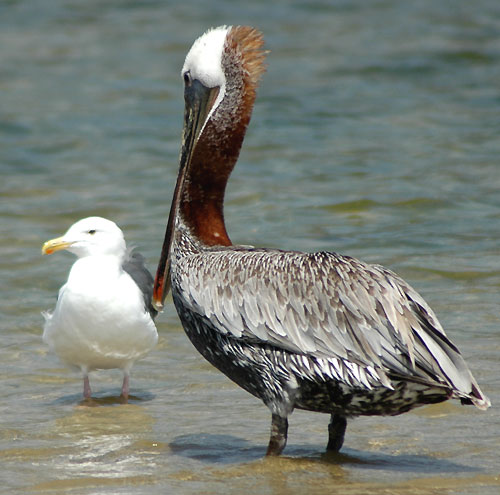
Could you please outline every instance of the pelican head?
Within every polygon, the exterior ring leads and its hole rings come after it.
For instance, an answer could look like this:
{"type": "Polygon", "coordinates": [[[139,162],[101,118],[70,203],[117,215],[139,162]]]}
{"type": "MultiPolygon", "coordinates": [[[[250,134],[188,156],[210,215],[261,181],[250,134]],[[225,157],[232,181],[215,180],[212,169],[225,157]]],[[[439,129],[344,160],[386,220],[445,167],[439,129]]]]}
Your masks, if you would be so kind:
{"type": "Polygon", "coordinates": [[[185,87],[186,119],[190,119],[186,124],[184,130],[193,130],[193,139],[196,139],[213,111],[220,103],[224,96],[226,88],[226,77],[224,72],[222,59],[226,37],[230,28],[224,26],[209,30],[201,37],[197,39],[186,57],[181,73],[185,87]]]}
{"type": "Polygon", "coordinates": [[[181,73],[184,83],[185,114],[178,176],[173,198],[163,246],[156,276],[153,300],[156,307],[161,309],[170,284],[170,254],[176,222],[179,218],[199,242],[208,246],[231,245],[224,223],[223,212],[223,199],[228,178],[237,160],[254,104],[259,79],[265,69],[264,62],[263,39],[261,33],[253,28],[244,26],[224,26],[209,30],[196,40],[187,55],[181,73]]]}

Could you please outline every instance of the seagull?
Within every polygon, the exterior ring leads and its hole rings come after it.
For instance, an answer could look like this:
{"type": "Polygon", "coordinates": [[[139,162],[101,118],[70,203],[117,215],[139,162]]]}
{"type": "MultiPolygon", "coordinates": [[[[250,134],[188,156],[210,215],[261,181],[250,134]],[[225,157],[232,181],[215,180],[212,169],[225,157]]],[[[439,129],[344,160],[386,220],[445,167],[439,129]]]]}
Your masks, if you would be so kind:
{"type": "Polygon", "coordinates": [[[267,455],[279,455],[286,445],[289,415],[296,409],[331,414],[327,451],[336,452],[342,447],[348,418],[364,415],[397,415],[417,407],[454,398],[483,410],[491,403],[482,392],[458,349],[447,336],[431,308],[407,282],[386,268],[332,252],[310,253],[234,245],[229,238],[224,219],[224,198],[227,181],[237,160],[253,108],[258,82],[265,68],[262,33],[248,26],[223,26],[208,31],[195,41],[187,56],[181,73],[184,83],[185,115],[178,176],[155,282],[153,302],[160,309],[169,289],[185,332],[198,351],[214,366],[241,387],[263,401],[271,413],[271,432],[267,455]]]}
{"type": "Polygon", "coordinates": [[[157,312],[151,304],[153,278],[145,267],[143,256],[127,248],[122,231],[114,222],[100,217],[88,217],[74,223],[63,236],[43,243],[42,254],[49,255],[60,250],[66,250],[76,255],[78,259],[72,266],[66,283],[61,287],[54,312],[43,312],[45,320],[43,340],[56,355],[67,365],[81,370],[84,382],[83,395],[86,400],[92,398],[88,372],[99,369],[121,369],[124,375],[121,393],[122,398],[127,401],[129,394],[129,375],[134,362],[149,353],[157,344],[158,336],[154,321],[157,312]]]}

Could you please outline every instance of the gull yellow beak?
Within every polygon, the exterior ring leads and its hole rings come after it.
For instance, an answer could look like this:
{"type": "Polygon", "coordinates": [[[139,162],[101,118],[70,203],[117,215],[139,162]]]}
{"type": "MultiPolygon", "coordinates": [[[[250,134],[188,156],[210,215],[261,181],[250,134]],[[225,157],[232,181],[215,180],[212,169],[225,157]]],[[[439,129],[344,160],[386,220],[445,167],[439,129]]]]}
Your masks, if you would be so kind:
{"type": "Polygon", "coordinates": [[[62,237],[61,237],[46,241],[42,247],[42,254],[50,255],[57,251],[61,250],[66,249],[71,246],[72,243],[67,241],[62,237]]]}

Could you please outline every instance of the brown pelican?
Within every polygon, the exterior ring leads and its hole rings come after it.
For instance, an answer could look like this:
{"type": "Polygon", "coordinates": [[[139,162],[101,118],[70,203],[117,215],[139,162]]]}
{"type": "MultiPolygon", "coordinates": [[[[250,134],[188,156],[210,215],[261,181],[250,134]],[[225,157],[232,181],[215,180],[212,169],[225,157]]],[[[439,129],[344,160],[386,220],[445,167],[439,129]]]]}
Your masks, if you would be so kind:
{"type": "Polygon", "coordinates": [[[330,252],[308,253],[236,246],[231,243],[224,224],[223,203],[227,180],[237,160],[254,103],[258,81],[264,70],[263,36],[254,28],[237,26],[212,29],[196,40],[186,58],[183,69],[185,112],[180,166],[155,283],[154,302],[160,309],[170,285],[175,306],[188,337],[203,356],[238,385],[262,400],[272,413],[271,432],[267,455],[279,455],[287,442],[288,415],[296,408],[331,414],[327,450],[338,451],[342,446],[347,418],[362,415],[396,415],[425,404],[440,402],[454,397],[485,410],[490,402],[479,388],[457,348],[447,337],[433,312],[420,295],[397,275],[385,268],[330,252]]]}
{"type": "Polygon", "coordinates": [[[129,393],[129,373],[135,361],[144,356],[156,345],[158,338],[153,320],[157,313],[151,304],[153,277],[145,267],[143,258],[140,254],[127,249],[122,231],[114,222],[100,217],[90,217],[78,221],[61,237],[46,242],[42,248],[42,254],[50,254],[60,250],[70,251],[78,257],[71,269],[66,283],[61,287],[55,309],[52,313],[46,312],[43,339],[65,364],[81,370],[84,381],[84,399],[91,399],[91,389],[88,375],[91,370],[120,368],[123,372],[122,397],[127,401],[129,393]]]}

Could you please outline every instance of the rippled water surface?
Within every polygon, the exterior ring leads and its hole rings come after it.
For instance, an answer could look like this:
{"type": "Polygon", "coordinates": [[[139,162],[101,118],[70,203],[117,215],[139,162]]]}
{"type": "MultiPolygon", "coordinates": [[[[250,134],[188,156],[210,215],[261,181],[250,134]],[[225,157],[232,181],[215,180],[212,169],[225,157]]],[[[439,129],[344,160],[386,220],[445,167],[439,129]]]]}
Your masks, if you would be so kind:
{"type": "Polygon", "coordinates": [[[500,390],[500,163],[500,4],[495,0],[430,2],[365,1],[145,1],[7,0],[0,3],[0,169],[1,173],[0,300],[2,345],[0,351],[0,491],[10,493],[139,494],[147,493],[208,494],[497,494],[500,489],[500,390]],[[233,242],[307,250],[333,250],[385,265],[399,273],[424,295],[463,354],[494,406],[485,413],[453,402],[421,409],[396,418],[363,418],[350,422],[342,455],[325,457],[327,416],[296,411],[291,418],[288,447],[281,459],[263,459],[271,417],[265,407],[204,362],[185,337],[170,300],[158,321],[159,347],[133,369],[131,404],[119,404],[120,372],[96,372],[92,378],[97,407],[81,406],[81,378],[62,366],[41,341],[42,311],[51,307],[74,259],[67,253],[41,258],[41,242],[63,233],[74,220],[94,214],[111,218],[122,227],[129,242],[139,247],[153,271],[158,258],[177,167],[183,107],[182,86],[178,71],[193,40],[211,25],[251,24],[262,30],[271,51],[244,148],[228,188],[226,215],[233,242]]]}

